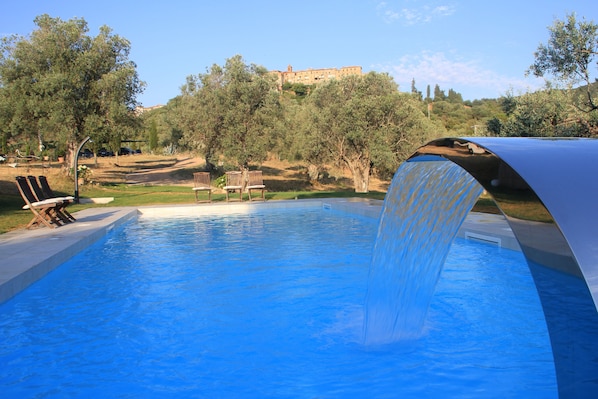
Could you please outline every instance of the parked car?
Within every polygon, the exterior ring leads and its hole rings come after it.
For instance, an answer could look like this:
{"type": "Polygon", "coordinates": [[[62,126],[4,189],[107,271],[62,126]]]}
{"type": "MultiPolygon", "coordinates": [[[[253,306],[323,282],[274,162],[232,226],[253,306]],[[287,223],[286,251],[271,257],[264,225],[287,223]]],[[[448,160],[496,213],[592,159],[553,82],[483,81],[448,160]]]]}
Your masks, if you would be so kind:
{"type": "Polygon", "coordinates": [[[114,156],[114,153],[111,151],[106,150],[105,148],[101,148],[98,152],[98,156],[103,157],[114,156]]]}
{"type": "Polygon", "coordinates": [[[79,157],[86,158],[92,158],[94,155],[92,151],[88,149],[85,149],[79,153],[79,157]]]}
{"type": "Polygon", "coordinates": [[[131,149],[127,147],[121,147],[118,153],[120,155],[133,155],[134,153],[135,152],[131,149]]]}

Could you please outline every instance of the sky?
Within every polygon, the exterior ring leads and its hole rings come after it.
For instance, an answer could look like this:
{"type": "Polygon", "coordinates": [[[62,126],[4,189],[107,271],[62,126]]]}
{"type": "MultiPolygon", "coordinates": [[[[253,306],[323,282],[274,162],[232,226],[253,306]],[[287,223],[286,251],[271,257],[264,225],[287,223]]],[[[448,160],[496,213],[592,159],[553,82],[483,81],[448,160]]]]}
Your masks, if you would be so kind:
{"type": "Polygon", "coordinates": [[[66,20],[82,18],[88,23],[89,35],[96,36],[100,26],[107,25],[116,34],[129,40],[131,44],[130,60],[136,62],[139,78],[147,84],[138,101],[145,107],[166,103],[179,94],[187,76],[206,73],[213,64],[224,65],[228,58],[241,54],[246,64],[259,64],[270,70],[286,71],[288,64],[296,70],[361,66],[364,72],[372,71],[391,74],[401,91],[410,91],[413,79],[417,89],[425,95],[429,84],[432,95],[436,84],[448,94],[450,88],[461,94],[464,100],[497,98],[508,93],[519,94],[542,87],[543,80],[526,76],[526,71],[534,60],[534,51],[549,40],[548,26],[572,13],[598,24],[598,3],[594,0],[508,0],[496,1],[474,0],[300,0],[290,1],[245,0],[93,1],[71,0],[0,0],[0,36],[15,34],[27,37],[36,27],[33,21],[37,15],[46,14],[66,20]]]}

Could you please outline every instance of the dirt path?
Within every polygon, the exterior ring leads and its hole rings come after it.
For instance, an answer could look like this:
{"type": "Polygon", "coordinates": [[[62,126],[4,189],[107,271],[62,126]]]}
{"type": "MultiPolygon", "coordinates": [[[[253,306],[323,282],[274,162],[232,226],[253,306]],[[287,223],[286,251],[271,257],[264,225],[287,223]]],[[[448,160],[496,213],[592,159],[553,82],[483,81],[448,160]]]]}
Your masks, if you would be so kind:
{"type": "MultiPolygon", "coordinates": [[[[264,179],[270,190],[277,191],[302,190],[328,190],[347,189],[352,187],[352,178],[348,171],[344,171],[344,177],[330,178],[322,180],[315,186],[309,182],[303,167],[283,161],[269,160],[259,166],[264,172],[264,179]]],[[[157,166],[138,169],[125,175],[126,184],[143,184],[166,185],[193,186],[191,173],[182,173],[183,170],[197,170],[204,166],[204,159],[199,157],[193,157],[186,155],[180,155],[172,166],[157,166]]],[[[387,191],[389,183],[372,177],[370,181],[370,190],[379,191],[387,191]]]]}
{"type": "Polygon", "coordinates": [[[185,158],[178,158],[175,164],[169,167],[148,169],[139,169],[141,170],[126,175],[126,183],[129,184],[149,184],[148,183],[160,185],[187,185],[192,184],[192,181],[178,179],[176,172],[185,169],[200,167],[203,165],[204,161],[200,158],[193,158],[187,157],[185,158]]]}

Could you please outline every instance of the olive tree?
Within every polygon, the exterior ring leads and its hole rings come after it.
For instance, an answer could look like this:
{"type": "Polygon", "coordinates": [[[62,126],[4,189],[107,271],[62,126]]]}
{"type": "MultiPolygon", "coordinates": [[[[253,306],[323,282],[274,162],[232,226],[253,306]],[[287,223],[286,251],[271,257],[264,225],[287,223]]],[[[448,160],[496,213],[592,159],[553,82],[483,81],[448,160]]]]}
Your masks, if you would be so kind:
{"type": "Polygon", "coordinates": [[[263,67],[254,64],[245,65],[240,55],[227,60],[224,69],[225,86],[224,97],[224,106],[226,110],[223,123],[223,132],[221,144],[223,153],[228,159],[235,160],[240,169],[247,169],[250,162],[256,162],[260,163],[267,159],[268,153],[272,145],[272,140],[275,135],[275,127],[281,111],[278,92],[274,77],[263,67]]]}
{"type": "Polygon", "coordinates": [[[208,73],[189,77],[183,89],[183,96],[186,106],[182,109],[181,118],[185,127],[186,141],[205,153],[207,164],[217,154],[223,154],[229,162],[233,163],[240,169],[247,169],[250,163],[261,163],[266,159],[271,148],[278,120],[281,116],[281,109],[275,79],[265,68],[254,64],[246,65],[241,56],[237,55],[227,60],[223,67],[214,64],[208,73]]]}
{"type": "Polygon", "coordinates": [[[594,60],[598,53],[598,26],[592,21],[587,21],[583,18],[579,21],[574,14],[568,14],[564,20],[555,20],[553,25],[549,27],[549,41],[545,44],[540,44],[534,55],[536,59],[527,72],[539,77],[549,75],[566,84],[570,87],[579,84],[583,84],[582,96],[574,103],[578,109],[590,115],[591,118],[597,119],[598,106],[592,86],[595,81],[595,68],[598,64],[594,60]]]}
{"type": "Polygon", "coordinates": [[[136,96],[142,92],[144,84],[138,78],[135,64],[128,59],[130,48],[129,41],[115,34],[106,26],[100,27],[98,35],[94,37],[88,35],[88,26],[84,19],[77,18],[66,21],[46,15],[37,16],[34,21],[38,28],[28,37],[14,36],[3,37],[0,46],[0,103],[2,124],[15,142],[36,140],[40,146],[49,141],[60,143],[67,149],[67,159],[72,160],[78,144],[85,136],[90,136],[97,142],[120,142],[120,134],[137,128],[137,120],[135,116],[136,96]]]}
{"type": "Polygon", "coordinates": [[[398,87],[389,75],[371,72],[360,76],[349,76],[317,86],[313,92],[307,99],[306,106],[310,107],[311,121],[304,126],[306,141],[304,145],[304,157],[314,163],[322,164],[328,162],[333,162],[346,166],[353,176],[354,188],[356,192],[367,192],[372,168],[385,171],[394,170],[413,150],[435,135],[435,128],[421,110],[421,103],[410,94],[398,92],[398,87]]]}
{"type": "Polygon", "coordinates": [[[183,139],[186,146],[198,151],[204,155],[206,170],[213,170],[215,159],[218,155],[220,141],[222,133],[225,109],[223,105],[223,71],[221,67],[214,64],[209,73],[195,76],[188,76],[185,85],[181,88],[182,92],[176,112],[176,119],[183,131],[183,139]]]}
{"type": "Polygon", "coordinates": [[[570,106],[571,102],[566,93],[560,90],[547,89],[531,93],[526,93],[518,97],[510,96],[508,118],[505,123],[500,124],[498,130],[499,135],[503,136],[542,137],[575,136],[577,132],[574,124],[570,118],[571,111],[570,106]]]}

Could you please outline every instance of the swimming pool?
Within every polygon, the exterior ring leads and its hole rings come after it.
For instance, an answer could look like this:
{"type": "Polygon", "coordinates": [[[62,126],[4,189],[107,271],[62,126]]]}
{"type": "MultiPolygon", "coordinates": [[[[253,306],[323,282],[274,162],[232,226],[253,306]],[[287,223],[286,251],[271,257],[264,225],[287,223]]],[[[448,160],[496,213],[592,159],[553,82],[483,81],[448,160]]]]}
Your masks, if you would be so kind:
{"type": "Polygon", "coordinates": [[[168,218],[142,217],[116,229],[16,297],[0,306],[0,386],[4,397],[253,397],[523,397],[557,397],[549,339],[533,283],[521,253],[457,239],[451,250],[430,309],[424,335],[420,339],[379,346],[362,345],[363,306],[372,247],[378,225],[374,219],[319,208],[263,209],[255,213],[168,218]]]}

